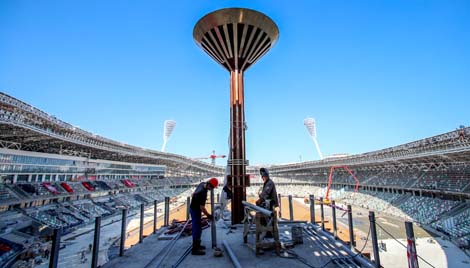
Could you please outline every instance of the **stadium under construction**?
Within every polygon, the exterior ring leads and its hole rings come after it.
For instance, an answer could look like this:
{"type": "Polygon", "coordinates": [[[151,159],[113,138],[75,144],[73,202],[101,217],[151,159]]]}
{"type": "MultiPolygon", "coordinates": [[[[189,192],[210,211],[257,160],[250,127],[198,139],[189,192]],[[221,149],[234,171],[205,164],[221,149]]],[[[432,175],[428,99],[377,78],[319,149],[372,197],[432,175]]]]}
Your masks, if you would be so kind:
{"type": "Polygon", "coordinates": [[[274,45],[279,33],[273,21],[256,11],[241,9],[223,9],[209,14],[198,22],[194,30],[194,39],[199,46],[230,73],[231,111],[230,153],[227,166],[218,166],[181,155],[142,148],[112,140],[78,128],[5,93],[0,94],[0,267],[237,267],[425,267],[470,267],[470,127],[464,127],[445,133],[384,149],[360,154],[325,158],[320,160],[266,166],[279,194],[280,208],[272,211],[253,204],[262,184],[257,166],[249,166],[245,156],[243,90],[243,73],[274,45]],[[191,256],[191,223],[188,204],[196,185],[213,177],[218,178],[222,185],[211,192],[207,206],[215,220],[202,219],[203,227],[202,242],[208,247],[206,256],[191,256]]]}
{"type": "MultiPolygon", "coordinates": [[[[2,267],[27,260],[35,260],[38,266],[48,262],[43,252],[51,249],[54,230],[62,230],[61,245],[67,245],[55,253],[59,266],[90,267],[92,253],[87,250],[85,259],[81,259],[82,252],[88,247],[96,218],[102,218],[102,236],[96,264],[106,267],[158,267],[158,262],[169,242],[157,239],[174,220],[185,220],[187,216],[185,208],[186,199],[200,181],[212,177],[223,179],[225,168],[177,155],[144,149],[110,140],[77,128],[17,99],[2,93],[0,97],[1,182],[0,188],[2,267]],[[123,257],[117,253],[121,236],[131,241],[123,246],[123,257]],[[127,213],[123,236],[120,232],[123,210],[127,213]],[[145,209],[145,221],[140,215],[145,209]],[[153,217],[153,210],[157,215],[157,222],[153,217]]],[[[470,235],[470,128],[463,128],[436,136],[393,147],[358,155],[268,167],[282,197],[280,228],[285,231],[295,223],[305,225],[305,236],[316,237],[295,247],[304,260],[317,267],[332,261],[324,267],[343,267],[345,258],[348,265],[365,265],[358,261],[349,262],[364,255],[374,260],[373,247],[360,238],[367,237],[369,221],[365,210],[375,211],[383,220],[386,229],[410,221],[424,229],[422,237],[436,237],[449,248],[454,248],[463,255],[446,259],[444,265],[449,261],[461,260],[460,267],[467,266],[470,235]],[[335,172],[331,186],[331,200],[336,200],[338,227],[332,228],[331,204],[326,204],[322,221],[319,198],[324,196],[331,166],[348,166],[360,180],[358,191],[354,191],[356,183],[349,173],[342,170],[335,172]],[[344,208],[348,205],[353,207],[356,247],[349,251],[344,249],[350,240],[344,208]],[[313,216],[303,207],[311,194],[316,200],[313,216]],[[337,236],[345,241],[334,240],[333,231],[339,229],[337,236]],[[300,212],[291,212],[294,207],[300,212]],[[313,218],[314,226],[309,225],[313,218]],[[361,214],[366,215],[361,221],[361,214]]],[[[222,248],[222,241],[234,243],[231,249],[242,267],[248,267],[255,260],[266,264],[271,259],[295,267],[303,267],[303,263],[290,259],[268,256],[254,258],[255,252],[243,244],[242,228],[223,221],[217,225],[217,245],[222,248]]],[[[247,188],[247,198],[254,197],[261,182],[256,167],[248,167],[247,171],[251,178],[251,187],[247,188]]],[[[160,267],[171,267],[184,252],[175,250],[190,245],[189,240],[181,239],[173,252],[160,267]]],[[[227,250],[225,257],[213,260],[222,267],[232,267],[227,250]]],[[[204,262],[210,258],[192,259],[190,255],[183,263],[204,262]]],[[[406,262],[406,248],[397,248],[400,258],[406,262]]],[[[379,240],[392,238],[379,230],[379,240]]],[[[406,237],[397,228],[396,236],[402,239],[406,237]]],[[[206,231],[204,238],[208,244],[212,239],[206,231]]],[[[217,200],[221,199],[221,191],[217,190],[217,200]]],[[[456,253],[451,251],[444,250],[444,255],[456,253]]],[[[369,258],[362,257],[365,264],[369,258]]]]}

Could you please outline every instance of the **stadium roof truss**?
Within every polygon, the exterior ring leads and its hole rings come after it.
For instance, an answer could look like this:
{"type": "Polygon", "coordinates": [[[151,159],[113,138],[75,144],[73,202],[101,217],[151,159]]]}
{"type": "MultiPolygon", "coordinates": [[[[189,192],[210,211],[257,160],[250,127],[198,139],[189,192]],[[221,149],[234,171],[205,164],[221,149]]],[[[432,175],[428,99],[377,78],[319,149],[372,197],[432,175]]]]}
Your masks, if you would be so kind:
{"type": "Polygon", "coordinates": [[[458,166],[465,169],[470,169],[470,128],[467,127],[432,137],[377,151],[349,156],[317,161],[304,162],[282,165],[275,165],[271,166],[271,173],[279,176],[301,172],[317,172],[320,170],[326,170],[332,166],[348,166],[358,170],[385,171],[415,170],[419,171],[434,170],[446,170],[450,167],[458,166]]]}
{"type": "Polygon", "coordinates": [[[0,147],[10,149],[87,157],[93,159],[100,159],[126,162],[150,164],[165,165],[173,175],[214,176],[220,176],[224,174],[224,168],[215,166],[208,163],[188,158],[184,156],[152,150],[142,148],[118,142],[99,136],[68,124],[34,107],[0,92],[0,147]]]}
{"type": "MultiPolygon", "coordinates": [[[[224,174],[225,168],[179,155],[146,149],[114,141],[83,130],[62,121],[32,106],[0,92],[0,148],[14,149],[85,157],[99,159],[137,163],[164,165],[175,175],[182,175],[186,174],[206,176],[220,176],[224,174]]],[[[372,152],[322,160],[270,166],[270,173],[274,176],[286,176],[304,173],[325,172],[332,166],[348,166],[354,170],[377,171],[389,171],[414,170],[418,171],[435,170],[443,170],[457,166],[466,170],[470,170],[470,127],[465,127],[443,134],[396,146],[372,152]]],[[[257,167],[247,167],[248,173],[257,173],[257,167]]]]}

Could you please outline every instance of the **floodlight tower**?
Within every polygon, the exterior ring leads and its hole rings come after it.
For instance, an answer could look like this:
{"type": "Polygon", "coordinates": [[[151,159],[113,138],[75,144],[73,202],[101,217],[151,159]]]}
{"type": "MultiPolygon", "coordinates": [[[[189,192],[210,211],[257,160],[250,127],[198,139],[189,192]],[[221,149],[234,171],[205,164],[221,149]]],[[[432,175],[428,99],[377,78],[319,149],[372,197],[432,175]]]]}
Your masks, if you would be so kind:
{"type": "Polygon", "coordinates": [[[267,16],[257,11],[241,8],[226,8],[207,14],[196,23],[193,32],[194,41],[212,58],[230,72],[230,120],[231,124],[230,133],[230,147],[228,164],[230,171],[227,180],[227,185],[232,189],[232,224],[240,224],[244,216],[242,201],[246,199],[246,188],[249,184],[249,179],[245,172],[248,162],[245,157],[245,130],[244,99],[244,72],[266,53],[274,45],[278,38],[279,31],[275,23],[267,16]]]}
{"type": "Polygon", "coordinates": [[[165,150],[165,148],[168,141],[176,125],[176,121],[172,120],[166,120],[164,121],[163,136],[163,144],[161,150],[163,153],[165,150]]]}
{"type": "Polygon", "coordinates": [[[306,127],[310,137],[311,137],[316,147],[320,159],[323,159],[322,153],[321,153],[319,145],[317,140],[317,136],[315,119],[313,118],[308,118],[304,119],[304,124],[306,127]]]}

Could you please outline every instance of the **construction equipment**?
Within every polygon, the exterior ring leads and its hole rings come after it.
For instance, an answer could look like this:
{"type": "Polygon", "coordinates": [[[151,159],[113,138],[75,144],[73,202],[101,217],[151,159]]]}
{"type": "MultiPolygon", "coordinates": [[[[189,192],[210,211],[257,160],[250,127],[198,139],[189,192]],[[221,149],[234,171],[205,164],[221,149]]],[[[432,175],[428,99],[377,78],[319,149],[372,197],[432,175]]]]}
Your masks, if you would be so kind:
{"type": "Polygon", "coordinates": [[[211,159],[211,164],[214,165],[216,164],[215,160],[217,159],[215,158],[226,158],[226,155],[217,155],[215,154],[215,150],[213,150],[211,155],[207,157],[202,157],[192,158],[195,159],[201,160],[204,159],[211,159]]]}
{"type": "Polygon", "coordinates": [[[330,204],[329,196],[329,192],[332,184],[333,174],[334,170],[337,169],[343,169],[347,171],[354,179],[356,183],[355,186],[355,192],[357,192],[359,187],[359,181],[352,171],[347,167],[349,166],[331,166],[330,171],[328,182],[327,191],[325,197],[324,203],[326,204],[330,204]]]}
{"type": "Polygon", "coordinates": [[[255,245],[255,249],[256,255],[262,254],[264,248],[274,248],[277,255],[280,255],[281,245],[279,237],[278,223],[277,214],[269,210],[252,204],[245,201],[241,201],[245,209],[245,217],[243,221],[244,225],[244,243],[248,243],[248,234],[253,233],[251,228],[254,223],[255,225],[255,234],[256,238],[255,245]],[[263,238],[265,237],[269,231],[274,239],[274,242],[263,242],[263,238]]]}

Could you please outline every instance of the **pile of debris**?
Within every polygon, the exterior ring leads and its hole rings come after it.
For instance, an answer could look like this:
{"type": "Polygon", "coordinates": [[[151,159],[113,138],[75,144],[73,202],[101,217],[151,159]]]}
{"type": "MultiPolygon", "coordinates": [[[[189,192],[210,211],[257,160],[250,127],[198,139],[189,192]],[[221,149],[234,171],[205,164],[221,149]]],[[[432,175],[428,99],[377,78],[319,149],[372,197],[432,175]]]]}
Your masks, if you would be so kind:
{"type": "MultiPolygon", "coordinates": [[[[181,235],[182,236],[190,236],[192,232],[192,224],[191,219],[181,221],[176,219],[174,219],[168,227],[166,232],[164,232],[165,235],[169,235],[170,236],[174,234],[177,234],[182,231],[183,227],[185,229],[184,230],[181,235]],[[189,220],[188,224],[185,223],[189,220]],[[186,227],[183,226],[187,225],[186,226],[186,227]]],[[[205,229],[209,227],[209,221],[206,217],[202,218],[201,223],[202,229],[205,229]]]]}

